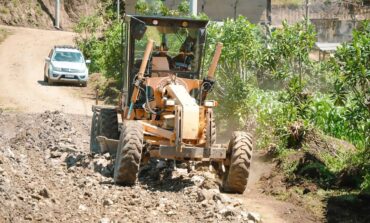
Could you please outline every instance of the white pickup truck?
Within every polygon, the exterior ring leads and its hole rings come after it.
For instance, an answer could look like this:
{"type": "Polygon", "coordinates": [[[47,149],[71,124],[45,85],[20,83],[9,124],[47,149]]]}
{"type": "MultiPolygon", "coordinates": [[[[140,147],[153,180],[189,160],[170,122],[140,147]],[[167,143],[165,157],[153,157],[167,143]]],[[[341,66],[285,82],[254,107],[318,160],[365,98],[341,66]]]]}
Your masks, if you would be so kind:
{"type": "Polygon", "coordinates": [[[55,46],[50,52],[48,57],[45,59],[44,80],[46,82],[50,85],[54,83],[77,83],[85,87],[87,86],[88,75],[89,73],[87,65],[91,63],[90,59],[85,61],[83,54],[77,48],[70,46],[55,46]]]}

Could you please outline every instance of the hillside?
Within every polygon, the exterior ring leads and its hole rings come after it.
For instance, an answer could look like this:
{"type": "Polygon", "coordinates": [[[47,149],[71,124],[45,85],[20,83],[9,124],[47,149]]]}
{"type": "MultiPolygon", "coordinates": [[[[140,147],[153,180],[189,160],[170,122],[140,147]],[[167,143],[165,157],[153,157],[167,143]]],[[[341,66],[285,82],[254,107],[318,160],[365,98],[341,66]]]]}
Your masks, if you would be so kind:
{"type": "MultiPolygon", "coordinates": [[[[16,26],[36,27],[49,29],[53,27],[55,7],[55,0],[0,0],[0,24],[16,26]]],[[[93,13],[97,8],[101,7],[103,1],[95,0],[63,0],[61,7],[61,27],[68,30],[72,28],[73,24],[77,22],[81,17],[93,13]]]]}

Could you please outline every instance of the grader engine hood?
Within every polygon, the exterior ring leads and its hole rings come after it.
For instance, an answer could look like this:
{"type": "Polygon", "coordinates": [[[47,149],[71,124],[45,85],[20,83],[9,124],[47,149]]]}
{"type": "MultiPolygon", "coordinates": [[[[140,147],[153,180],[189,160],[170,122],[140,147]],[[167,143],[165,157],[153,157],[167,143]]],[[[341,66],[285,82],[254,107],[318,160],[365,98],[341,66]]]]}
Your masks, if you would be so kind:
{"type": "Polygon", "coordinates": [[[176,110],[177,115],[174,116],[176,117],[175,124],[175,128],[179,130],[176,137],[178,140],[185,139],[194,140],[198,138],[199,122],[199,112],[200,110],[194,98],[190,96],[184,86],[175,84],[171,84],[166,87],[168,93],[175,101],[178,106],[176,110]]]}

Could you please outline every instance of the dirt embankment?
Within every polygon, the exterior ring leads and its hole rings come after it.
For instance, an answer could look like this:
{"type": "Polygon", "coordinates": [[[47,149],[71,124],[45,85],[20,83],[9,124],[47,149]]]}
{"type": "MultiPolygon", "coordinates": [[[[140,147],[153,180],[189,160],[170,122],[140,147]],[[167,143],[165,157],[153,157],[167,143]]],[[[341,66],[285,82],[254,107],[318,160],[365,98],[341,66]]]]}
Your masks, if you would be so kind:
{"type": "MultiPolygon", "coordinates": [[[[55,15],[55,0],[11,0],[13,1],[5,0],[0,0],[0,24],[16,26],[35,27],[51,29],[54,25],[55,15]]],[[[61,2],[61,28],[68,30],[72,29],[74,24],[78,22],[79,18],[93,13],[97,8],[101,7],[101,1],[95,0],[65,0],[61,2]]]]}

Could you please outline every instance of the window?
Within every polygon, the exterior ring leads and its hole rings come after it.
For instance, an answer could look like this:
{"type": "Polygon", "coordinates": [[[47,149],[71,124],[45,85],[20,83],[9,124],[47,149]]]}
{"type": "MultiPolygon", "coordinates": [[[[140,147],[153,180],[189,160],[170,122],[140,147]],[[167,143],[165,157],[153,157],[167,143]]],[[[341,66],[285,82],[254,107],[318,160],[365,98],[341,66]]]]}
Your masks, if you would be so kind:
{"type": "Polygon", "coordinates": [[[156,43],[151,57],[162,57],[167,58],[168,64],[170,71],[177,72],[198,72],[200,65],[200,56],[198,29],[194,29],[178,27],[156,26],[147,26],[145,34],[143,38],[139,40],[135,40],[135,68],[139,68],[146,46],[148,40],[151,39],[156,43]]]}
{"type": "Polygon", "coordinates": [[[63,62],[69,62],[82,63],[84,62],[82,54],[78,52],[70,52],[60,51],[56,51],[52,60],[54,61],[63,62]]]}

